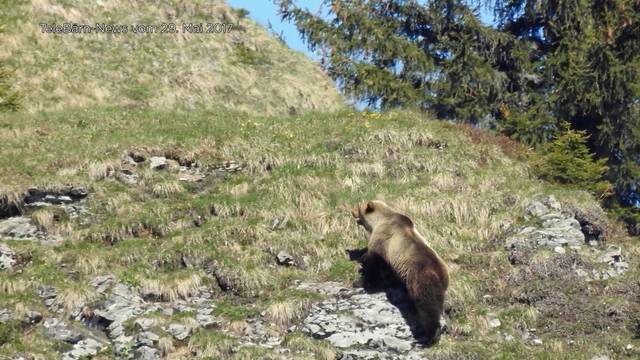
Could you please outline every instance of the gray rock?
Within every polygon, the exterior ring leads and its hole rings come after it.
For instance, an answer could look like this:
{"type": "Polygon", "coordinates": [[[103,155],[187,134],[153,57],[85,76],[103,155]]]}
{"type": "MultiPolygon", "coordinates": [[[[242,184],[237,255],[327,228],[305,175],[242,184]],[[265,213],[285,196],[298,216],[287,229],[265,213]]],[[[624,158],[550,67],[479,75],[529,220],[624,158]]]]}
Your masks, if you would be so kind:
{"type": "Polygon", "coordinates": [[[38,289],[38,295],[43,301],[45,305],[50,311],[57,312],[61,310],[61,307],[58,305],[56,300],[57,296],[57,292],[55,288],[51,286],[40,286],[38,289]]]}
{"type": "Polygon", "coordinates": [[[234,161],[226,161],[216,166],[215,167],[216,170],[230,173],[242,171],[244,169],[243,168],[238,162],[234,161]]]}
{"type": "Polygon", "coordinates": [[[553,195],[549,195],[548,197],[543,200],[543,204],[549,208],[554,210],[559,211],[561,210],[561,205],[553,195]]]}
{"type": "MultiPolygon", "coordinates": [[[[570,247],[583,245],[585,242],[585,237],[581,230],[580,225],[576,219],[567,214],[563,214],[556,212],[547,212],[539,217],[543,221],[541,228],[533,227],[525,227],[516,234],[506,239],[506,248],[510,249],[526,247],[530,248],[545,247],[554,248],[567,246],[570,247]]],[[[532,211],[538,214],[539,211],[532,211]]]]}
{"type": "Polygon", "coordinates": [[[107,344],[103,342],[98,341],[92,338],[86,338],[74,344],[73,349],[63,354],[63,360],[70,360],[83,359],[90,358],[106,348],[107,344]]]}
{"type": "Polygon", "coordinates": [[[193,182],[199,182],[203,181],[205,178],[204,174],[189,172],[181,172],[179,178],[180,181],[193,182]]]}
{"type": "Polygon", "coordinates": [[[64,320],[57,318],[49,318],[44,320],[43,324],[46,336],[53,340],[62,341],[73,344],[77,343],[85,338],[84,334],[68,324],[64,320]]]}
{"type": "Polygon", "coordinates": [[[144,312],[144,301],[139,295],[126,285],[118,283],[113,288],[112,293],[105,303],[103,308],[94,311],[96,315],[110,322],[122,323],[144,312]]]}
{"type": "Polygon", "coordinates": [[[110,274],[105,274],[107,275],[102,275],[93,277],[89,282],[89,284],[93,286],[96,290],[98,293],[103,294],[112,286],[115,281],[115,277],[114,276],[110,274]]]}
{"type": "Polygon", "coordinates": [[[627,271],[629,267],[629,264],[626,262],[621,261],[613,264],[614,268],[617,273],[617,274],[621,274],[627,271]]]}
{"type": "Polygon", "coordinates": [[[191,313],[195,311],[196,310],[192,307],[184,304],[179,304],[181,303],[173,305],[173,309],[175,313],[191,313]]]}
{"type": "Polygon", "coordinates": [[[150,158],[150,168],[156,170],[158,170],[163,169],[167,167],[167,160],[165,157],[161,156],[154,156],[150,158]]]}
{"type": "Polygon", "coordinates": [[[17,262],[16,257],[16,253],[10,248],[4,244],[0,244],[0,270],[12,269],[17,262]]]}
{"type": "Polygon", "coordinates": [[[489,313],[488,315],[487,313],[487,323],[490,328],[496,328],[501,326],[501,323],[497,315],[493,313],[489,313]]]}
{"type": "Polygon", "coordinates": [[[87,196],[89,192],[88,191],[85,187],[81,186],[73,186],[65,192],[70,196],[73,198],[83,198],[87,196]]]}
{"type": "Polygon", "coordinates": [[[139,346],[146,346],[153,347],[153,345],[159,341],[160,337],[156,334],[152,332],[148,331],[141,333],[137,335],[136,340],[136,345],[139,346]]]}
{"type": "Polygon", "coordinates": [[[0,309],[0,323],[7,323],[13,320],[13,313],[8,309],[0,309]]]}
{"type": "Polygon", "coordinates": [[[186,326],[181,324],[173,323],[166,328],[166,331],[179,341],[183,341],[187,339],[190,335],[190,329],[186,326]]]}
{"type": "Polygon", "coordinates": [[[317,292],[323,294],[332,294],[326,300],[314,305],[303,322],[301,330],[314,338],[325,339],[346,354],[355,358],[408,358],[413,356],[421,358],[419,353],[414,350],[417,343],[408,324],[404,320],[401,310],[409,310],[410,303],[404,291],[388,289],[386,293],[366,293],[361,289],[354,289],[346,288],[338,283],[302,283],[296,288],[317,292]]]}
{"type": "Polygon", "coordinates": [[[23,319],[22,322],[28,325],[33,325],[39,323],[43,318],[43,317],[41,313],[36,311],[28,310],[25,314],[23,319]]]}
{"type": "Polygon", "coordinates": [[[277,262],[279,265],[288,266],[296,266],[297,264],[294,258],[287,252],[283,250],[277,254],[276,258],[277,262]]]}
{"type": "Polygon", "coordinates": [[[535,200],[530,202],[526,209],[527,214],[536,217],[540,217],[548,213],[549,209],[542,203],[538,201],[535,200]]]}
{"type": "Polygon", "coordinates": [[[0,221],[0,238],[5,238],[21,240],[30,239],[36,239],[40,233],[37,228],[29,218],[21,216],[17,216],[1,220],[0,221]]]}
{"type": "Polygon", "coordinates": [[[543,341],[542,340],[538,338],[535,338],[531,340],[531,344],[535,346],[539,346],[543,345],[543,341]]]}
{"type": "Polygon", "coordinates": [[[123,169],[116,174],[116,178],[123,183],[129,185],[134,185],[138,184],[139,180],[139,176],[137,174],[130,170],[126,169],[123,169]]]}
{"type": "Polygon", "coordinates": [[[602,252],[602,253],[598,259],[599,262],[612,264],[621,261],[622,257],[622,250],[620,246],[614,245],[609,245],[609,246],[606,251],[602,252]]]}
{"type": "Polygon", "coordinates": [[[155,323],[154,319],[148,318],[139,318],[135,320],[134,325],[139,329],[145,331],[149,330],[155,323]]]}
{"type": "Polygon", "coordinates": [[[213,315],[203,314],[196,314],[196,319],[199,325],[204,328],[207,329],[220,328],[222,325],[222,321],[214,316],[213,315]]]}
{"type": "Polygon", "coordinates": [[[593,360],[610,360],[610,357],[606,355],[595,355],[590,359],[593,360]]]}
{"type": "Polygon", "coordinates": [[[142,346],[137,349],[136,349],[134,358],[136,359],[145,360],[156,360],[161,358],[161,355],[159,350],[149,346],[142,346]]]}
{"type": "Polygon", "coordinates": [[[557,246],[554,248],[554,252],[555,252],[559,254],[565,254],[566,252],[565,248],[561,246],[557,246]]]}

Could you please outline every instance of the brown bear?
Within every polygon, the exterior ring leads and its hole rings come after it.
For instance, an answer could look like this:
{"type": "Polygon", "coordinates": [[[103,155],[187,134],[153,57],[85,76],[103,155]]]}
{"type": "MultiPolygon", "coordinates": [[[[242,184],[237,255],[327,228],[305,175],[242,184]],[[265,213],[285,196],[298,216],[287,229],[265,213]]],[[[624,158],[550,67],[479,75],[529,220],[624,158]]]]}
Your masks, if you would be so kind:
{"type": "Polygon", "coordinates": [[[368,248],[362,259],[363,269],[363,279],[366,284],[376,277],[386,277],[384,269],[389,268],[395,277],[402,282],[416,310],[418,323],[422,326],[429,344],[437,341],[441,330],[440,321],[443,310],[445,293],[448,286],[448,273],[446,265],[433,249],[429,247],[426,241],[417,231],[411,219],[380,201],[372,201],[362,204],[352,210],[352,215],[357,219],[357,223],[365,228],[369,235],[368,248]]]}

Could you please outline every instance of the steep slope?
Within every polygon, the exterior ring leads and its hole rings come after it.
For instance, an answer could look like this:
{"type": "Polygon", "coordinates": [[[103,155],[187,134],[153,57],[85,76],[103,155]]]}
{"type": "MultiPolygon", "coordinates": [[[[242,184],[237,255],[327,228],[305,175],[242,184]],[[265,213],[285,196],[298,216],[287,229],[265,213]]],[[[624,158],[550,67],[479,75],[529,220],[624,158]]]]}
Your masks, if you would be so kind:
{"type": "Polygon", "coordinates": [[[6,26],[0,42],[0,59],[6,59],[16,70],[17,87],[25,95],[24,106],[29,111],[51,110],[107,104],[133,107],[146,106],[154,108],[186,108],[223,106],[227,108],[263,114],[282,114],[312,110],[336,110],[344,104],[333,83],[317,65],[302,54],[292,51],[261,27],[220,0],[186,2],[168,0],[149,2],[114,0],[75,2],[48,0],[28,1],[15,1],[3,8],[0,14],[6,26]],[[41,24],[60,25],[65,23],[87,25],[94,28],[91,33],[44,33],[41,24]],[[134,33],[132,25],[155,25],[155,33],[134,33]],[[203,24],[202,33],[187,33],[183,26],[203,24]],[[98,32],[96,24],[114,25],[114,29],[98,32]],[[121,25],[128,31],[124,34],[121,25]]]}
{"type": "Polygon", "coordinates": [[[347,112],[279,117],[262,117],[223,111],[166,112],[160,111],[90,110],[0,116],[0,184],[5,185],[0,235],[0,354],[32,354],[49,359],[62,352],[73,358],[97,352],[102,359],[132,356],[183,358],[189,355],[218,358],[335,358],[340,352],[385,358],[472,359],[590,359],[598,354],[620,359],[639,356],[638,242],[615,229],[589,193],[549,185],[531,177],[525,161],[526,151],[504,138],[409,113],[374,114],[347,112]],[[436,346],[425,349],[414,343],[397,310],[385,308],[398,297],[362,293],[351,288],[360,267],[346,252],[366,246],[365,236],[348,213],[350,205],[373,198],[383,199],[409,214],[427,240],[450,266],[451,278],[446,309],[449,329],[436,346]]]}

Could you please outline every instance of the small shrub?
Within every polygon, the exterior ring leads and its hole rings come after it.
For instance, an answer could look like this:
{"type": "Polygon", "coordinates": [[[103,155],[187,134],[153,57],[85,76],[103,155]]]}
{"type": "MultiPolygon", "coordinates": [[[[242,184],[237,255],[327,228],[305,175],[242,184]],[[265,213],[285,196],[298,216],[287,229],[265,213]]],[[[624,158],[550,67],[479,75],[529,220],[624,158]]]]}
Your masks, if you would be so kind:
{"type": "Polygon", "coordinates": [[[542,146],[533,157],[531,162],[535,172],[540,178],[565,184],[571,184],[591,191],[602,198],[610,194],[612,187],[610,183],[602,178],[608,169],[605,159],[594,160],[593,155],[589,150],[586,144],[588,137],[585,131],[573,130],[566,126],[564,131],[552,141],[542,146]]]}

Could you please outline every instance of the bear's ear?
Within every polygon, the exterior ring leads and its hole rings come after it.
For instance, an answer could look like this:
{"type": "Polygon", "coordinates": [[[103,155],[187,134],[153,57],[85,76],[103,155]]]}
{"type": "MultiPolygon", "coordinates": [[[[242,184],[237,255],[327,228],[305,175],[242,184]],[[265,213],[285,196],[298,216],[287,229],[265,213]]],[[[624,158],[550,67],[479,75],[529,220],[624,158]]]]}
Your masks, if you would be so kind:
{"type": "Polygon", "coordinates": [[[374,206],[373,202],[369,201],[366,206],[365,213],[370,213],[374,211],[374,206]]]}

